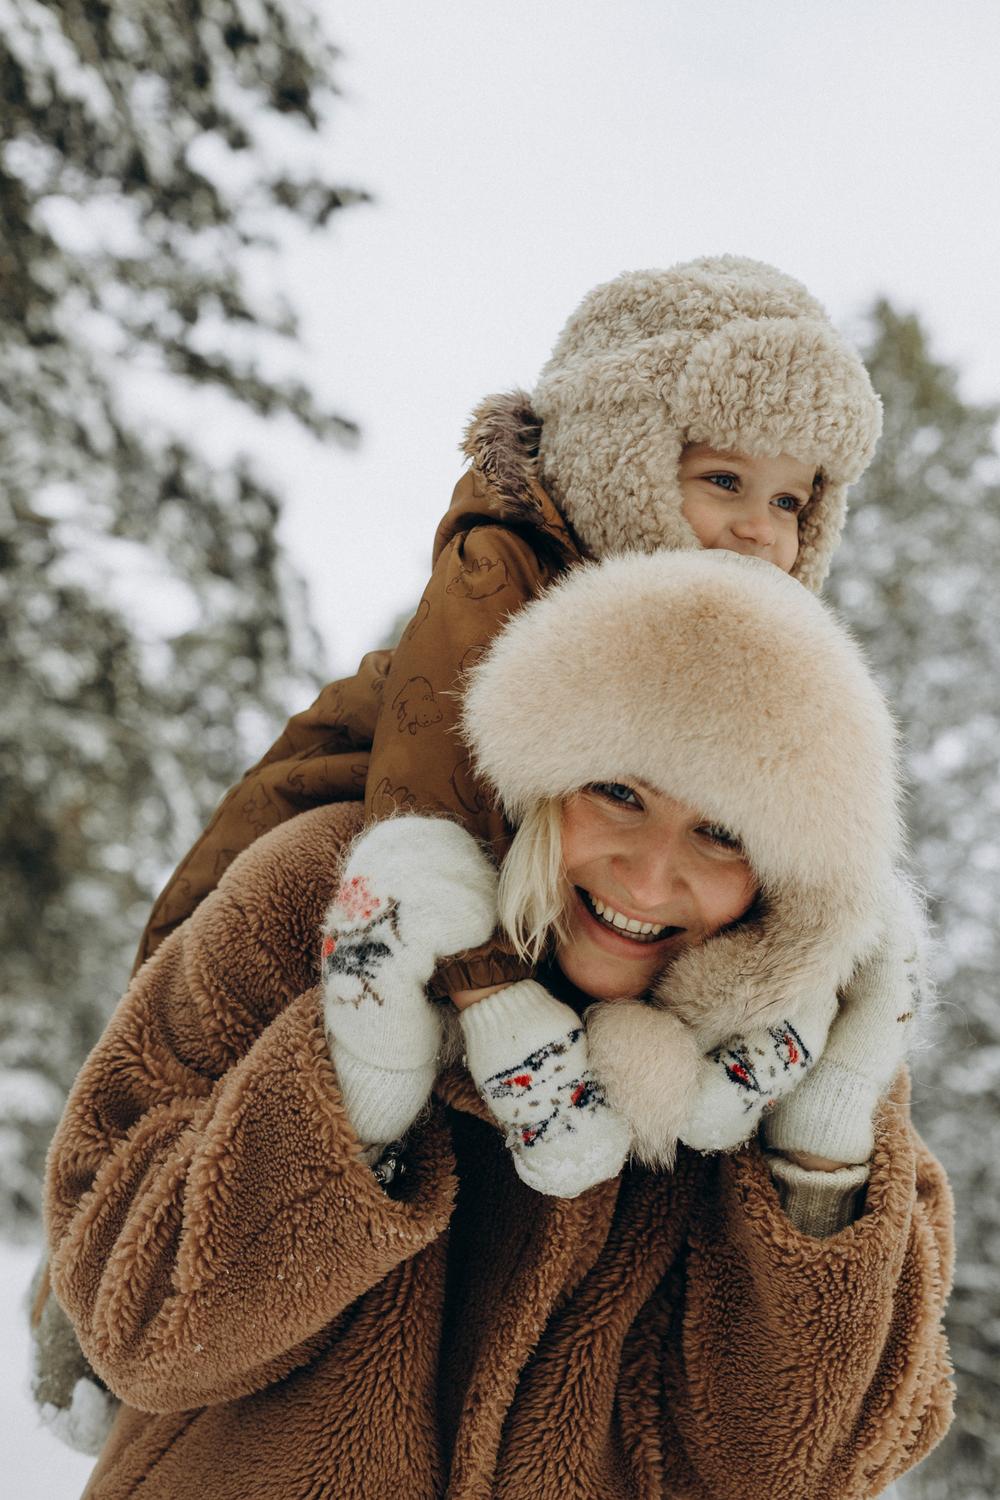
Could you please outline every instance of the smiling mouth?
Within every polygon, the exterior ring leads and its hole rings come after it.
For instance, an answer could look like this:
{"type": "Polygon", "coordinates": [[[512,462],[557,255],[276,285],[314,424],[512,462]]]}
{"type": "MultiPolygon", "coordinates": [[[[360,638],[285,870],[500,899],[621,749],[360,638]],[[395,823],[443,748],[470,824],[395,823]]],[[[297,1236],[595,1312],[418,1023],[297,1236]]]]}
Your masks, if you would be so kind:
{"type": "Polygon", "coordinates": [[[682,927],[654,924],[627,917],[581,887],[576,887],[577,892],[589,914],[600,924],[618,936],[642,945],[654,944],[683,931],[682,927]]]}

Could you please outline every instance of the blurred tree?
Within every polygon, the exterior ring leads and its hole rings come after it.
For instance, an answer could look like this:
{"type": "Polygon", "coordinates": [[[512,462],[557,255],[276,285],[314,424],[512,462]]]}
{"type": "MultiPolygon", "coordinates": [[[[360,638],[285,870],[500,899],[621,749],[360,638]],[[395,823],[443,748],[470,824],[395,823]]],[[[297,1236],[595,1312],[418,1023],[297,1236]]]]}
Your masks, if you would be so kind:
{"type": "Polygon", "coordinates": [[[319,439],[351,440],[354,424],[322,408],[305,383],[276,374],[296,350],[297,319],[271,287],[276,235],[325,225],[333,212],[362,196],[305,167],[330,110],[335,52],[294,0],[60,0],[0,0],[0,659],[5,687],[0,742],[0,948],[3,958],[0,1064],[0,1221],[36,1212],[40,1154],[76,1069],[123,985],[151,896],[228,784],[314,686],[320,658],[299,585],[274,540],[279,498],[244,458],[226,464],[207,444],[228,423],[237,433],[263,418],[291,418],[319,439]]]}
{"type": "Polygon", "coordinates": [[[999,409],[967,403],[960,396],[956,372],[934,360],[919,321],[880,301],[873,307],[866,361],[885,405],[885,429],[875,461],[858,489],[831,582],[831,597],[863,640],[901,719],[912,796],[907,809],[916,861],[928,883],[940,946],[937,959],[941,1006],[927,1048],[915,1058],[914,1110],[919,1128],[950,1171],[959,1214],[958,1270],[948,1323],[960,1389],[956,1425],[947,1441],[908,1482],[905,1494],[927,1500],[994,1500],[1000,1468],[1000,1197],[1000,1011],[996,979],[1000,969],[1000,780],[996,769],[1000,733],[1000,489],[994,436],[999,409]]]}

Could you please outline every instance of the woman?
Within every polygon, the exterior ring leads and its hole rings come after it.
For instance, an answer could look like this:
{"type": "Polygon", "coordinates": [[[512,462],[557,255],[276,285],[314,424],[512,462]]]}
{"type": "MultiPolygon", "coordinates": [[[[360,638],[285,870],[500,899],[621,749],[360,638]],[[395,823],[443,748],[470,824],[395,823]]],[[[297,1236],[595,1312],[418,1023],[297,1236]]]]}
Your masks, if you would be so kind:
{"type": "MultiPolygon", "coordinates": [[[[804,286],[776,269],[742,257],[722,256],[622,276],[591,291],[568,320],[533,392],[490,398],[475,413],[464,444],[470,462],[435,537],[433,575],[397,648],[368,654],[355,678],[326,687],[311,709],[295,717],[270,752],[232,789],[155,904],[138,956],[144,960],[208,893],[237,853],[279,821],[320,804],[363,797],[369,822],[407,810],[451,815],[502,860],[511,830],[473,770],[455,731],[462,675],[513,612],[583,560],[627,549],[726,549],[763,558],[818,592],[843,526],[848,487],[870,462],[880,424],[880,405],[861,362],[804,286]]],[[[33,1308],[33,1385],[43,1417],[70,1444],[95,1454],[102,1445],[102,1398],[42,1275],[33,1308]]],[[[531,977],[533,967],[496,931],[439,968],[430,993],[464,1006],[487,988],[531,977]]],[[[624,1149],[622,1131],[589,1122],[593,1151],[565,1162],[553,1151],[532,1154],[532,1186],[565,1195],[618,1172],[624,1149]]],[[[814,1155],[844,1152],[849,1143],[818,1140],[814,1155]]],[[[420,1105],[412,1077],[403,1116],[410,1119],[420,1105]]],[[[424,1017],[423,1030],[433,1050],[439,1029],[424,1017]]],[[[879,998],[858,983],[859,1004],[879,998]]],[[[341,1075],[348,1094],[357,1080],[341,1075]]],[[[425,1068],[424,1099],[433,1077],[425,1068]]]]}
{"type": "Polygon", "coordinates": [[[622,559],[579,574],[520,615],[477,673],[466,721],[480,763],[522,825],[505,867],[500,909],[515,941],[543,947],[568,1005],[531,979],[477,1000],[458,1017],[469,1058],[440,1072],[431,1109],[408,1133],[404,1174],[383,1188],[337,1087],[345,1053],[372,1070],[374,1087],[439,1062],[401,1043],[436,963],[491,927],[494,873],[465,830],[426,818],[383,823],[356,844],[340,882],[333,872],[361,819],[352,806],[316,809],[258,842],[138,976],[78,1081],[52,1151],[48,1199],[53,1281],[94,1366],[126,1402],[87,1491],[92,1497],[384,1496],[789,1496],[806,1500],[876,1494],[927,1451],[947,1426],[950,1390],[940,1318],[950,1272],[949,1203],[941,1172],[911,1132],[902,1079],[878,1118],[874,1158],[851,1176],[789,1170],[757,1146],[713,1157],[676,1144],[720,1078],[701,1050],[751,1022],[812,1029],[818,1051],[842,980],[879,939],[897,850],[891,726],[859,659],[823,607],[774,569],[742,558],[622,559]],[[526,1154],[553,1140],[569,1158],[579,1122],[605,1111],[600,1077],[573,1068],[578,1015],[596,997],[601,1015],[639,1018],[617,1034],[615,1104],[635,1129],[649,1128],[640,1163],[574,1199],[539,1195],[526,1186],[506,1143],[526,1154]],[[566,1004],[568,1021],[526,1059],[504,1056],[510,1000],[527,1015],[566,1004]],[[655,1079],[656,1118],[643,1123],[650,1022],[678,1066],[655,1079]],[[855,1222],[827,1239],[807,1234],[817,1192],[855,1222]],[[542,1072],[543,1110],[517,1116],[537,1072],[542,1072]],[[315,935],[329,900],[322,986],[315,935]],[[621,635],[608,637],[609,600],[618,607],[621,635]],[[350,1016],[380,1019],[358,1040],[350,1016]]]}

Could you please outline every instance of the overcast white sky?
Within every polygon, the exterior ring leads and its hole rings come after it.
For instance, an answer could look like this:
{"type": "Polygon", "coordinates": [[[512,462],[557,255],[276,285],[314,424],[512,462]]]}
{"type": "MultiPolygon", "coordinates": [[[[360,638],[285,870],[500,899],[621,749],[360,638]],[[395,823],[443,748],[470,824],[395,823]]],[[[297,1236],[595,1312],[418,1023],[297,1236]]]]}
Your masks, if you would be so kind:
{"type": "Polygon", "coordinates": [[[335,216],[332,232],[295,255],[288,269],[327,394],[364,424],[358,453],[314,452],[292,441],[272,447],[272,460],[291,492],[283,533],[308,582],[333,667],[350,669],[398,610],[416,599],[428,571],[430,539],[460,470],[457,446],[468,411],[483,394],[519,383],[530,386],[563,320],[589,287],[624,270],[731,250],[770,261],[802,279],[846,328],[879,290],[924,314],[940,353],[965,367],[967,393],[987,399],[1000,392],[1000,170],[1000,7],[991,0],[691,0],[545,0],[423,0],[418,4],[345,1],[330,11],[344,93],[330,144],[338,173],[377,194],[377,204],[335,216]]]}

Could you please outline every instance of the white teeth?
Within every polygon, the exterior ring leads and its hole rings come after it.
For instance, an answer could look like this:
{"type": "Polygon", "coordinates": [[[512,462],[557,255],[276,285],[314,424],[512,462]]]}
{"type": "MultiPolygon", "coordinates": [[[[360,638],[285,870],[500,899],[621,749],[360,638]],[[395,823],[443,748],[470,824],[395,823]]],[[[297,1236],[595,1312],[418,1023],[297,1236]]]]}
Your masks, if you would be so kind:
{"type": "Polygon", "coordinates": [[[595,912],[605,923],[619,930],[642,936],[656,935],[664,930],[663,925],[640,921],[634,918],[628,918],[607,905],[596,896],[590,895],[590,900],[595,912]]]}

